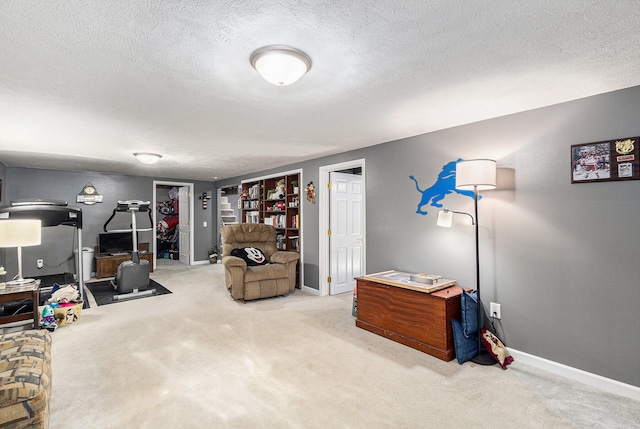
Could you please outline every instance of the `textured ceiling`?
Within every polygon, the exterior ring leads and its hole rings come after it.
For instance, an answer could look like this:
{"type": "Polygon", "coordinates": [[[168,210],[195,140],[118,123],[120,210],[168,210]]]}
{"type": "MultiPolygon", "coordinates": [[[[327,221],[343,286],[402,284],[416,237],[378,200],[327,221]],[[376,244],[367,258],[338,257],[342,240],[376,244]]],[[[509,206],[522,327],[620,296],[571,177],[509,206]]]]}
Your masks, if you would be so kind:
{"type": "Polygon", "coordinates": [[[240,1],[168,0],[3,0],[0,4],[0,161],[9,166],[93,171],[184,179],[221,179],[511,113],[558,103],[640,84],[640,1],[606,1],[440,0],[354,0],[334,1],[300,0],[240,1]],[[248,63],[253,50],[269,44],[287,44],[305,51],[314,61],[311,71],[292,86],[276,87],[263,80],[248,63]],[[148,167],[136,161],[132,152],[157,152],[164,156],[159,163],[148,167]]]}

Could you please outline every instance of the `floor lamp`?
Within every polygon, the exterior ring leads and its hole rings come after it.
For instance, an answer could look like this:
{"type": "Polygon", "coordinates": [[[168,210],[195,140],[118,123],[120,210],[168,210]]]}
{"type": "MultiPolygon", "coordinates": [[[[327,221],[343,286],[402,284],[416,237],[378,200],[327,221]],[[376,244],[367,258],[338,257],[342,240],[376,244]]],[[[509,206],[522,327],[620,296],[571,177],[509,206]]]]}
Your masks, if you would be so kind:
{"type": "Polygon", "coordinates": [[[24,279],[22,275],[22,247],[38,245],[41,244],[41,221],[28,219],[2,219],[0,222],[0,248],[6,248],[17,247],[18,269],[18,273],[13,280],[6,282],[7,286],[19,286],[34,282],[34,279],[24,279]]]}
{"type": "Polygon", "coordinates": [[[453,213],[464,214],[472,217],[472,223],[475,227],[476,282],[477,298],[477,304],[478,348],[479,354],[470,361],[475,363],[485,365],[492,365],[496,363],[492,356],[484,351],[481,335],[482,317],[482,306],[480,288],[479,234],[478,207],[478,203],[479,191],[493,189],[496,187],[496,161],[487,159],[474,159],[476,160],[459,161],[456,165],[456,188],[462,190],[473,190],[475,217],[467,213],[450,211],[446,209],[438,214],[438,226],[451,226],[452,218],[453,213]]]}

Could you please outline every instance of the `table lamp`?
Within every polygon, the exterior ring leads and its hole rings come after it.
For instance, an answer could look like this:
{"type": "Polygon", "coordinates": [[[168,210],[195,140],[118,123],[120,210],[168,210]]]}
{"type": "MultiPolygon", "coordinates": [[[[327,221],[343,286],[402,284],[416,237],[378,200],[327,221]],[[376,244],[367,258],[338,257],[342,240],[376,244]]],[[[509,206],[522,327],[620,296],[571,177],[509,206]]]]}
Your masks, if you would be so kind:
{"type": "Polygon", "coordinates": [[[41,221],[28,219],[0,219],[0,248],[7,248],[16,247],[18,260],[18,273],[13,280],[6,282],[7,286],[18,286],[33,282],[35,279],[24,279],[22,276],[22,247],[40,245],[41,243],[41,221]]]}

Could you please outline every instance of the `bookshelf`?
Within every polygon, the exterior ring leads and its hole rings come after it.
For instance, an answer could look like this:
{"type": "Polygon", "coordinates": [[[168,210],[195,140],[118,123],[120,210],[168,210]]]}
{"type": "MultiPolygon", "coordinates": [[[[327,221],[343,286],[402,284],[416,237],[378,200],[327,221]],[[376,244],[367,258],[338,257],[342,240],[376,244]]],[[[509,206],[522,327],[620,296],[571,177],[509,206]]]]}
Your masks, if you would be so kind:
{"type": "MultiPolygon", "coordinates": [[[[264,223],[276,227],[277,243],[278,249],[295,251],[300,252],[301,246],[301,216],[300,207],[301,201],[300,172],[286,173],[242,182],[241,205],[242,209],[241,222],[246,223],[264,223]]],[[[300,287],[300,273],[297,282],[297,287],[300,287]]]]}

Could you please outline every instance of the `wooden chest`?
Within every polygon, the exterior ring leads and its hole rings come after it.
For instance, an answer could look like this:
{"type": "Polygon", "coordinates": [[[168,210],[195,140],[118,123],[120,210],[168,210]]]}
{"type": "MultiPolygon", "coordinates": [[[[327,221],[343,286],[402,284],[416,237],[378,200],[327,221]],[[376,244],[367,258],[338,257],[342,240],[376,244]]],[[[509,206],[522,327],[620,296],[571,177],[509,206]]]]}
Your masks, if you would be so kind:
{"type": "Polygon", "coordinates": [[[432,293],[428,293],[380,283],[361,277],[357,279],[357,315],[356,326],[429,354],[445,361],[451,361],[455,356],[451,319],[460,319],[460,302],[462,287],[454,286],[432,293]]]}

